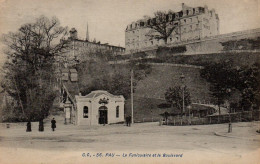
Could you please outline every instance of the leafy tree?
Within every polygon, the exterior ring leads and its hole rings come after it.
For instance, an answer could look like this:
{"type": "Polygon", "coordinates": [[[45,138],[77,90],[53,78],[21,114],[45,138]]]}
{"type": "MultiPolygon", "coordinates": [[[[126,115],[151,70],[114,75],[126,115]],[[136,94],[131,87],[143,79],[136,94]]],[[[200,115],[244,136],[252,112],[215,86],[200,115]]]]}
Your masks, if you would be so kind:
{"type": "Polygon", "coordinates": [[[232,62],[221,62],[217,63],[210,64],[206,66],[202,69],[200,73],[201,77],[206,79],[211,85],[210,86],[211,95],[216,104],[220,107],[224,102],[225,100],[229,99],[232,94],[235,90],[240,92],[241,98],[240,104],[242,108],[248,110],[254,108],[259,108],[259,90],[260,92],[259,85],[259,64],[255,64],[251,66],[241,67],[235,68],[232,64],[232,62]],[[230,88],[231,92],[227,92],[230,88]]]}
{"type": "Polygon", "coordinates": [[[191,102],[190,94],[186,86],[184,86],[184,88],[180,86],[174,86],[176,87],[171,87],[166,91],[165,96],[166,101],[172,105],[174,107],[176,107],[180,112],[182,116],[183,114],[183,89],[184,91],[184,108],[192,103],[191,102]]]}
{"type": "Polygon", "coordinates": [[[147,35],[149,37],[152,39],[156,39],[158,40],[162,39],[166,45],[168,37],[173,33],[174,30],[175,34],[178,34],[178,31],[176,30],[178,26],[178,25],[177,21],[175,24],[174,22],[169,20],[167,13],[162,11],[158,11],[154,13],[155,18],[148,20],[151,22],[147,24],[147,27],[151,29],[147,35]]]}
{"type": "Polygon", "coordinates": [[[205,79],[211,84],[209,89],[210,89],[211,94],[213,101],[219,108],[219,116],[221,113],[220,106],[223,104],[226,99],[230,97],[231,93],[229,90],[233,90],[235,89],[234,85],[237,81],[238,76],[238,72],[236,70],[232,69],[232,62],[229,61],[225,62],[221,61],[223,62],[210,64],[206,66],[201,70],[200,75],[201,77],[205,79]]]}
{"type": "Polygon", "coordinates": [[[225,42],[221,42],[222,46],[223,46],[223,50],[227,50],[225,51],[232,50],[252,50],[259,49],[260,47],[260,37],[253,39],[246,39],[234,40],[230,40],[225,42]]]}
{"type": "Polygon", "coordinates": [[[256,63],[251,66],[243,67],[238,71],[239,73],[239,79],[237,80],[236,87],[241,93],[241,106],[243,110],[247,110],[255,108],[259,108],[260,96],[260,85],[259,87],[260,79],[260,74],[259,69],[260,71],[260,65],[257,63],[256,63]]]}
{"type": "Polygon", "coordinates": [[[10,32],[2,36],[3,43],[7,46],[7,50],[5,52],[8,58],[4,67],[5,77],[2,83],[2,86],[5,90],[18,104],[15,112],[19,113],[23,116],[23,120],[37,120],[41,121],[47,116],[51,107],[55,94],[52,87],[55,80],[53,73],[55,68],[54,66],[56,54],[66,47],[66,43],[63,38],[63,37],[67,35],[67,28],[61,27],[58,19],[54,17],[52,19],[42,16],[35,20],[35,22],[22,25],[17,32],[10,32]]]}

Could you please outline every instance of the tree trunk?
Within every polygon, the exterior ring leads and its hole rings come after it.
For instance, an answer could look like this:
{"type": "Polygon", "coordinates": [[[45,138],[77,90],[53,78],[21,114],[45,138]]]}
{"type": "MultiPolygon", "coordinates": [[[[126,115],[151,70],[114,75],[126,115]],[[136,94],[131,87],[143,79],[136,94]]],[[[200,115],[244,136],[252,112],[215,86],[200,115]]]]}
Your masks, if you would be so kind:
{"type": "Polygon", "coordinates": [[[23,115],[25,115],[24,109],[20,95],[20,93],[17,87],[16,81],[15,80],[13,76],[12,77],[14,81],[15,86],[19,100],[19,103],[22,110],[23,115]]]}
{"type": "Polygon", "coordinates": [[[218,105],[219,109],[218,122],[219,124],[220,122],[220,116],[221,112],[220,109],[220,105],[218,105]]]}
{"type": "Polygon", "coordinates": [[[167,38],[169,37],[167,37],[163,39],[164,41],[165,46],[167,43],[167,38]]]}

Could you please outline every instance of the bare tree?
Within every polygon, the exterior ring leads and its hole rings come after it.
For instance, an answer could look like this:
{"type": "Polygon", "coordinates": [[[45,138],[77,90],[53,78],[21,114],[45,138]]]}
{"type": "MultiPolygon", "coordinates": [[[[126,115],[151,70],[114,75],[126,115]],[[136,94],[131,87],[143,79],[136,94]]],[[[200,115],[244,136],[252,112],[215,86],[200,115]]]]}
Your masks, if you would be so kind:
{"type": "Polygon", "coordinates": [[[175,31],[175,34],[178,34],[178,31],[176,30],[178,26],[178,23],[174,22],[169,20],[169,17],[166,12],[160,11],[158,11],[154,13],[154,16],[156,16],[152,19],[150,19],[150,23],[147,24],[147,27],[151,29],[146,36],[150,37],[151,39],[155,39],[159,40],[162,39],[166,45],[168,37],[175,31]]]}
{"type": "Polygon", "coordinates": [[[66,42],[65,37],[67,34],[67,27],[61,27],[58,19],[54,17],[51,19],[46,18],[48,17],[41,16],[33,23],[28,23],[21,26],[17,32],[10,32],[7,34],[3,35],[2,40],[7,47],[5,54],[7,55],[8,59],[5,64],[4,68],[5,72],[5,78],[2,85],[9,95],[20,104],[19,108],[21,108],[24,115],[24,119],[32,119],[37,120],[42,119],[47,115],[50,108],[51,101],[51,97],[53,97],[53,89],[51,84],[55,77],[53,76],[54,69],[55,57],[62,49],[66,47],[66,42]]]}

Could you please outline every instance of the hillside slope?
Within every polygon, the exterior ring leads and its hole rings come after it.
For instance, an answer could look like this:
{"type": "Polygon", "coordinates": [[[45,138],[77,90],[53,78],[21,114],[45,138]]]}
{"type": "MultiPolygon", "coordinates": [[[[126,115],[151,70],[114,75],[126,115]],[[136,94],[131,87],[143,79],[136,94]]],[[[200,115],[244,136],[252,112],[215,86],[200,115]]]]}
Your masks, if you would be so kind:
{"type": "Polygon", "coordinates": [[[200,77],[200,72],[199,74],[200,69],[197,68],[179,67],[164,65],[160,65],[162,66],[152,66],[152,72],[144,79],[138,82],[135,95],[140,97],[164,99],[164,95],[166,91],[169,87],[185,84],[188,88],[189,89],[191,94],[191,98],[193,102],[197,102],[198,100],[203,101],[210,101],[209,94],[209,85],[205,80],[200,77]],[[179,76],[183,73],[185,77],[184,82],[183,84],[181,81],[179,76]]]}

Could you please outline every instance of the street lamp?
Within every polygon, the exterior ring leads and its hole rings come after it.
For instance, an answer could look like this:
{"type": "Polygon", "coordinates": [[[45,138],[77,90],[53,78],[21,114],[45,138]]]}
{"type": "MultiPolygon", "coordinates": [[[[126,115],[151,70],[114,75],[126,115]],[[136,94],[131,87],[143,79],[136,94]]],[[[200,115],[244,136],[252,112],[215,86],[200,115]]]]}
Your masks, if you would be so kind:
{"type": "MultiPolygon", "coordinates": [[[[183,105],[182,114],[182,120],[183,118],[183,113],[185,112],[185,108],[184,105],[185,107],[184,93],[184,87],[185,87],[184,83],[184,79],[185,77],[183,73],[182,73],[180,77],[182,84],[183,82],[182,89],[183,89],[182,96],[183,103],[182,107],[183,105]]],[[[181,121],[181,123],[182,123],[182,122],[181,121]]]]}
{"type": "MultiPolygon", "coordinates": [[[[134,121],[134,114],[133,110],[134,112],[134,107],[133,102],[134,104],[133,95],[133,89],[134,91],[133,86],[134,74],[134,70],[132,69],[134,69],[132,65],[131,72],[131,122],[133,125],[134,121]]],[[[133,54],[137,52],[137,50],[132,50],[131,53],[131,59],[133,59],[133,54]]]]}
{"type": "Polygon", "coordinates": [[[189,122],[191,126],[191,122],[190,111],[192,107],[190,105],[186,107],[189,109],[189,122]]]}
{"type": "MultiPolygon", "coordinates": [[[[226,104],[227,108],[229,112],[229,122],[228,129],[228,133],[231,133],[232,132],[232,128],[231,117],[230,113],[231,113],[230,103],[227,99],[226,104]]],[[[226,90],[227,94],[230,94],[231,93],[231,89],[229,88],[226,90]]]]}

